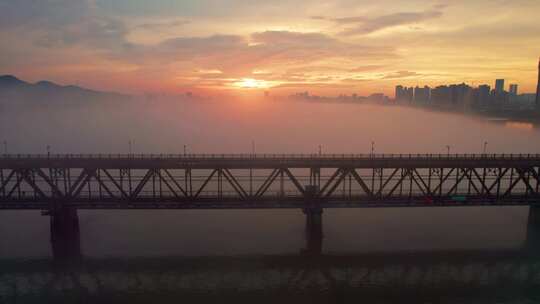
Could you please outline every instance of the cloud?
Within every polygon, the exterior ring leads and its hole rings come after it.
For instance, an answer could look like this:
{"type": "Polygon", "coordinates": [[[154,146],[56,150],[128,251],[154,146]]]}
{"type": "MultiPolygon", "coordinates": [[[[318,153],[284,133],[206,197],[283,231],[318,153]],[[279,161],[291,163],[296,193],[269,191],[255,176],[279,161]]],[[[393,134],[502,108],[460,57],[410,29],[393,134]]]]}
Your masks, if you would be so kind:
{"type": "Polygon", "coordinates": [[[385,29],[398,26],[413,24],[441,17],[443,14],[442,9],[446,6],[437,6],[436,8],[419,12],[403,12],[384,15],[376,17],[361,16],[336,18],[326,18],[319,16],[313,17],[311,18],[320,20],[323,19],[329,20],[345,28],[340,34],[346,36],[364,35],[376,32],[385,29]]]}
{"type": "Polygon", "coordinates": [[[350,72],[365,72],[378,70],[384,67],[383,65],[367,65],[363,66],[359,66],[348,70],[350,72]]]}
{"type": "Polygon", "coordinates": [[[19,0],[15,1],[9,0],[0,0],[0,26],[3,30],[13,28],[21,27],[29,29],[37,27],[50,27],[59,28],[67,24],[75,23],[84,18],[88,11],[89,5],[87,0],[19,0]]]}
{"type": "Polygon", "coordinates": [[[189,24],[191,23],[191,21],[182,19],[178,20],[174,20],[166,21],[148,22],[136,25],[133,29],[139,29],[151,31],[162,30],[166,29],[173,28],[189,24]]]}
{"type": "Polygon", "coordinates": [[[97,10],[90,0],[20,0],[14,1],[0,0],[0,26],[4,35],[11,36],[13,40],[26,41],[37,47],[48,48],[84,47],[88,50],[121,49],[130,45],[127,41],[126,37],[130,29],[119,19],[97,10]],[[22,35],[26,39],[20,39],[22,35]]]}
{"type": "Polygon", "coordinates": [[[197,72],[197,73],[209,75],[223,74],[223,72],[219,70],[213,69],[200,69],[195,71],[197,72]]]}
{"type": "Polygon", "coordinates": [[[277,85],[275,88],[288,89],[302,90],[309,89],[311,90],[316,89],[328,89],[332,90],[339,89],[348,89],[355,88],[359,84],[364,82],[362,81],[349,81],[341,83],[342,82],[317,82],[307,81],[305,82],[289,82],[277,85]]]}
{"type": "Polygon", "coordinates": [[[445,81],[463,77],[487,79],[498,77],[511,77],[535,90],[535,68],[538,52],[533,46],[539,45],[539,25],[535,14],[540,4],[533,0],[480,0],[476,1],[424,0],[340,0],[332,1],[308,0],[297,2],[274,0],[263,3],[241,0],[189,0],[182,1],[160,0],[0,0],[0,70],[33,80],[41,78],[70,82],[80,82],[98,87],[104,83],[109,90],[120,84],[127,90],[137,90],[141,87],[169,88],[186,83],[222,84],[246,77],[285,83],[323,83],[332,84],[354,82],[363,77],[394,79],[406,77],[445,81]],[[475,19],[479,12],[484,18],[475,19]],[[388,35],[369,35],[384,32],[388,35]],[[270,73],[253,73],[266,70],[270,73]],[[418,32],[409,29],[425,29],[418,32]]]}
{"type": "Polygon", "coordinates": [[[322,33],[312,33],[285,31],[256,32],[246,36],[238,35],[215,35],[196,37],[183,36],[165,40],[153,45],[135,45],[127,50],[119,52],[112,51],[110,57],[118,61],[139,66],[137,73],[141,75],[173,75],[178,82],[192,86],[215,87],[219,84],[226,86],[242,78],[252,77],[258,80],[283,83],[291,82],[320,83],[324,82],[337,83],[336,74],[348,72],[347,68],[332,72],[328,65],[328,61],[343,62],[350,62],[355,65],[380,60],[394,56],[394,48],[368,46],[357,43],[345,42],[322,33]],[[253,71],[271,71],[268,73],[253,73],[253,71]],[[220,73],[209,73],[208,71],[220,71],[220,73]],[[289,73],[296,70],[303,73],[289,73]]]}
{"type": "Polygon", "coordinates": [[[275,59],[280,59],[286,62],[289,60],[297,62],[301,62],[312,61],[320,59],[328,60],[334,58],[372,58],[393,56],[393,47],[371,46],[365,45],[358,43],[344,42],[338,39],[322,33],[311,33],[284,31],[266,31],[252,34],[251,39],[259,44],[253,48],[275,59]]]}
{"type": "Polygon", "coordinates": [[[67,25],[60,29],[55,31],[49,31],[38,34],[35,40],[36,45],[48,47],[67,47],[76,46],[91,47],[97,50],[105,50],[117,49],[121,50],[133,46],[126,39],[129,30],[124,23],[114,18],[101,17],[83,19],[78,23],[67,25]]]}
{"type": "Polygon", "coordinates": [[[254,33],[250,36],[255,43],[270,44],[274,45],[291,46],[314,47],[320,47],[327,44],[334,44],[337,42],[336,39],[330,37],[322,33],[307,33],[303,32],[281,31],[267,31],[263,32],[254,33]]]}
{"type": "Polygon", "coordinates": [[[208,70],[219,70],[225,72],[227,69],[228,63],[236,57],[241,55],[248,47],[248,42],[245,37],[237,35],[213,35],[201,37],[177,37],[165,40],[159,43],[150,45],[137,44],[128,50],[121,52],[111,51],[109,54],[110,58],[118,61],[136,64],[143,68],[163,68],[164,70],[174,65],[178,65],[182,67],[191,70],[203,69],[208,70]]]}
{"type": "Polygon", "coordinates": [[[253,33],[247,37],[236,35],[216,35],[200,37],[176,37],[154,45],[137,45],[125,52],[115,54],[115,58],[135,63],[168,65],[176,63],[191,65],[191,69],[217,69],[226,74],[236,75],[250,73],[254,70],[273,70],[277,67],[294,68],[292,67],[313,65],[319,61],[339,58],[354,61],[364,58],[373,58],[394,56],[393,48],[387,47],[374,47],[353,43],[346,43],[321,33],[310,33],[283,31],[267,31],[253,33]]]}
{"type": "Polygon", "coordinates": [[[165,40],[157,45],[158,49],[166,50],[176,52],[198,52],[202,54],[217,52],[222,52],[239,48],[248,45],[244,37],[235,35],[211,35],[213,36],[199,37],[179,37],[165,40]]]}
{"type": "Polygon", "coordinates": [[[408,71],[404,70],[406,71],[395,71],[397,72],[387,74],[382,77],[382,79],[398,79],[412,77],[419,76],[423,75],[413,71],[408,71]]]}

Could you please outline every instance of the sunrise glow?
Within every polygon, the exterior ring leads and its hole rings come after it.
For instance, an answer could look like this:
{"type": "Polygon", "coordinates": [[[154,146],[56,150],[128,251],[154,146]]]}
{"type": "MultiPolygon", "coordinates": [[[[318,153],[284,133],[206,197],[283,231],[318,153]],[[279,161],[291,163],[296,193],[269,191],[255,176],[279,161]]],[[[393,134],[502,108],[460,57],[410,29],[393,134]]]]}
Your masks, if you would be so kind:
{"type": "Polygon", "coordinates": [[[259,80],[251,78],[245,78],[241,80],[234,83],[234,86],[241,88],[254,89],[263,89],[271,87],[271,85],[267,82],[263,80],[259,80]]]}
{"type": "Polygon", "coordinates": [[[249,89],[271,89],[274,96],[308,91],[320,95],[358,94],[365,96],[375,93],[384,93],[392,97],[396,85],[413,86],[434,86],[451,83],[484,84],[494,85],[495,78],[518,84],[520,93],[536,92],[536,65],[540,51],[539,0],[512,0],[512,9],[492,0],[459,1],[397,0],[330,1],[310,0],[299,2],[270,1],[265,3],[238,1],[226,4],[216,0],[178,1],[157,0],[153,2],[62,0],[52,1],[13,1],[1,7],[0,52],[6,60],[0,61],[0,71],[31,81],[49,80],[62,84],[77,84],[89,88],[132,94],[162,93],[177,94],[192,92],[210,96],[237,91],[240,95],[249,89]],[[483,18],[479,21],[478,14],[481,10],[483,18]]]}

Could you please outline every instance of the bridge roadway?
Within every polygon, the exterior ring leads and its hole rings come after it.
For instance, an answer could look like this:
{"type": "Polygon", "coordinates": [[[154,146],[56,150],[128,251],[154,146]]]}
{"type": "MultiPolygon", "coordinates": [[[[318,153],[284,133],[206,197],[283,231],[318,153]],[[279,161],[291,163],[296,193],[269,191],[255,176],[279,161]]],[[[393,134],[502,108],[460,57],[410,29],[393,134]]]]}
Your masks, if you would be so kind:
{"type": "Polygon", "coordinates": [[[246,154],[166,155],[113,155],[109,154],[73,155],[0,155],[0,209],[50,209],[66,206],[91,209],[176,208],[194,209],[235,208],[303,208],[315,206],[321,208],[344,207],[440,206],[503,205],[531,205],[537,203],[539,196],[540,154],[439,154],[305,155],[246,154]]]}

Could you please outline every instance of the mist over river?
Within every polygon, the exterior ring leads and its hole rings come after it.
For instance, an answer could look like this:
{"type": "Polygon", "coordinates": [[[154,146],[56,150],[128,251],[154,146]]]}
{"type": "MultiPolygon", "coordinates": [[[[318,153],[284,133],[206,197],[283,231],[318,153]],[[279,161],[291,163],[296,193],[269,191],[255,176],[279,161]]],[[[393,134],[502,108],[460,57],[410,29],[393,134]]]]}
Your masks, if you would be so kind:
{"type": "MultiPolygon", "coordinates": [[[[245,99],[213,101],[135,101],[114,103],[49,105],[26,105],[7,103],[0,107],[0,139],[7,141],[8,153],[45,153],[48,144],[52,153],[127,153],[132,140],[132,153],[182,153],[185,144],[189,153],[250,153],[254,140],[256,153],[317,153],[320,144],[324,153],[370,153],[371,141],[375,142],[375,153],[447,153],[447,144],[453,153],[482,153],[486,141],[488,153],[537,153],[540,149],[540,130],[521,124],[498,124],[462,115],[438,113],[401,107],[367,105],[312,103],[245,99]]],[[[80,211],[82,253],[86,256],[227,255],[295,253],[302,247],[304,235],[304,216],[298,210],[224,211],[193,211],[80,211]]],[[[513,207],[491,208],[396,209],[326,210],[324,216],[324,252],[364,252],[455,249],[468,248],[506,248],[520,246],[525,237],[527,208],[513,207]]],[[[0,257],[50,256],[48,219],[35,211],[1,211],[0,216],[0,257]],[[16,226],[17,234],[11,233],[16,226]]]]}
{"type": "Polygon", "coordinates": [[[320,144],[324,153],[370,153],[371,141],[375,141],[375,153],[447,153],[447,144],[451,147],[451,153],[481,153],[487,140],[487,153],[538,153],[540,145],[537,139],[540,131],[528,124],[497,121],[493,123],[485,119],[456,114],[450,114],[403,107],[349,104],[345,103],[340,104],[254,99],[211,101],[198,100],[186,101],[160,100],[150,101],[129,101],[88,104],[69,102],[54,104],[28,104],[11,101],[0,104],[0,140],[7,141],[9,153],[46,153],[46,146],[50,145],[51,153],[128,153],[128,141],[133,141],[132,149],[133,153],[182,153],[185,144],[189,153],[251,153],[254,140],[257,153],[317,153],[320,144]]]}
{"type": "MultiPolygon", "coordinates": [[[[488,153],[538,153],[540,149],[540,130],[530,125],[510,122],[496,123],[463,115],[439,113],[410,108],[386,106],[295,102],[245,99],[213,101],[142,101],[90,104],[65,103],[61,106],[52,104],[35,105],[6,103],[0,105],[0,141],[6,141],[8,153],[46,153],[49,145],[51,153],[128,153],[130,140],[132,153],[183,153],[184,145],[189,153],[251,153],[253,142],[257,153],[317,153],[320,145],[323,153],[370,153],[372,142],[376,153],[446,153],[449,145],[451,153],[482,153],[485,146],[488,153]]],[[[300,210],[115,210],[79,210],[81,252],[84,259],[113,259],[122,263],[134,258],[154,259],[165,266],[168,257],[297,256],[305,246],[305,217],[300,210]]],[[[524,245],[527,234],[528,207],[457,207],[447,208],[332,209],[323,211],[323,253],[333,255],[416,253],[473,250],[493,252],[518,249],[524,245]]],[[[49,217],[41,215],[39,211],[0,211],[0,260],[52,260],[49,225],[49,217]]],[[[40,297],[41,291],[25,290],[23,295],[40,297]]],[[[265,272],[256,267],[250,269],[257,275],[265,272]]],[[[193,285],[188,291],[197,291],[200,285],[193,285]]],[[[85,295],[76,288],[75,295],[85,295]]],[[[81,270],[76,270],[79,276],[85,273],[81,270]]],[[[23,263],[21,267],[34,267],[23,263]]],[[[5,282],[14,278],[8,275],[5,282]]],[[[111,280],[109,287],[116,288],[111,280]]]]}

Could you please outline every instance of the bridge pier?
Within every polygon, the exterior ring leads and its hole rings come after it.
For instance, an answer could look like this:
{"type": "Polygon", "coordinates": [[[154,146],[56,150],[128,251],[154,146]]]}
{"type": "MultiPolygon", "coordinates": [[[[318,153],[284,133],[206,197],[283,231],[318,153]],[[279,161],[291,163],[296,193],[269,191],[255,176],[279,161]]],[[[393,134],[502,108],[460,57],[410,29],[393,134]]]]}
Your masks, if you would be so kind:
{"type": "Polygon", "coordinates": [[[307,208],[303,210],[306,217],[306,225],[305,232],[306,242],[306,246],[303,251],[304,254],[311,255],[319,255],[322,253],[323,237],[323,233],[322,218],[323,208],[307,208]]]}
{"type": "Polygon", "coordinates": [[[540,205],[530,205],[529,212],[527,230],[526,249],[533,251],[540,251],[540,205]]]}
{"type": "Polygon", "coordinates": [[[66,207],[61,207],[55,209],[49,213],[50,217],[50,224],[51,242],[53,254],[53,257],[60,260],[81,258],[80,238],[79,221],[76,208],[66,207]]]}
{"type": "Polygon", "coordinates": [[[323,235],[323,224],[322,220],[323,208],[321,208],[317,195],[318,191],[318,187],[314,186],[308,186],[305,193],[306,205],[303,211],[306,218],[305,234],[306,240],[306,246],[303,251],[304,254],[311,255],[319,255],[322,253],[323,235]]]}

